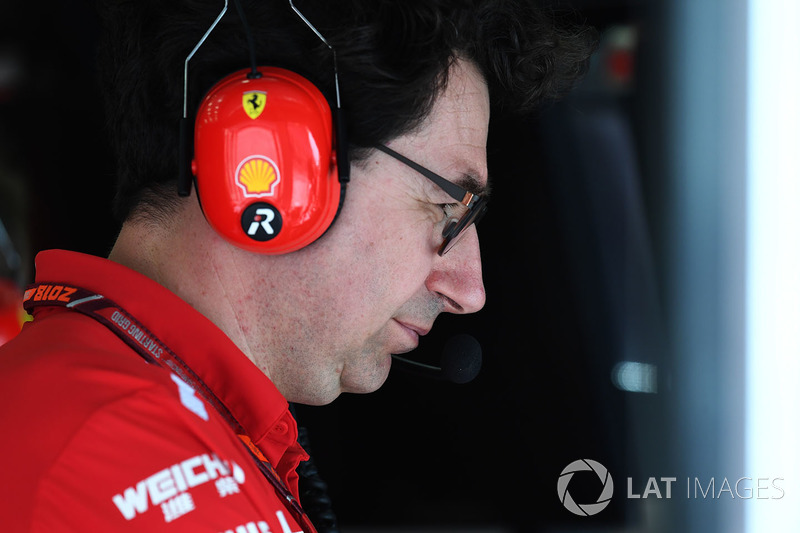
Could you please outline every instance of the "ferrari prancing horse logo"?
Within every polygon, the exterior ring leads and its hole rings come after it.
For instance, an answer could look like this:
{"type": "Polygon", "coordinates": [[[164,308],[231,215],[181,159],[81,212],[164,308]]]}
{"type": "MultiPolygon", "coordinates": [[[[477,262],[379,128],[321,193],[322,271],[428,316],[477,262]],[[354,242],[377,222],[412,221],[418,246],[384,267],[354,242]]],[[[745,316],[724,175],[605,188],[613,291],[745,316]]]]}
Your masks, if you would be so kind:
{"type": "Polygon", "coordinates": [[[256,119],[263,111],[266,103],[267,95],[265,91],[248,91],[243,94],[242,100],[243,108],[247,115],[252,119],[256,119]]]}

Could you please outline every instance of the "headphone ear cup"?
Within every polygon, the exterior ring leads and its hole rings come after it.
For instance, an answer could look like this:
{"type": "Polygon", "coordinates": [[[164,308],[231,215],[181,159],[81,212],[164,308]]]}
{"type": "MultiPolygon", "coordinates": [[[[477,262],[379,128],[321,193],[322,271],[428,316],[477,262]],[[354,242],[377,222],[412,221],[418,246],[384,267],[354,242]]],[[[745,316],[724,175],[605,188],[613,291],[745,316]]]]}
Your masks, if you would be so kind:
{"type": "Polygon", "coordinates": [[[331,110],[322,93],[309,81],[296,73],[275,67],[260,67],[261,78],[248,78],[249,68],[225,77],[210,90],[201,103],[195,121],[193,172],[196,178],[198,194],[205,217],[217,233],[236,246],[259,253],[278,254],[292,252],[310,244],[327,230],[337,214],[341,192],[336,163],[331,110]]]}

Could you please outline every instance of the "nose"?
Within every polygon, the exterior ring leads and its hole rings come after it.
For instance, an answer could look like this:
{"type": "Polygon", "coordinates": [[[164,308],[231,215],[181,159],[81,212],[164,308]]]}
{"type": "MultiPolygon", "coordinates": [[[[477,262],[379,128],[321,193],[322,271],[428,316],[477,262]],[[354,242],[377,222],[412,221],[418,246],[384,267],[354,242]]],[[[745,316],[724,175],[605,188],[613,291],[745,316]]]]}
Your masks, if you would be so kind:
{"type": "Polygon", "coordinates": [[[482,268],[478,235],[474,225],[465,230],[459,241],[442,257],[437,256],[433,268],[426,281],[426,286],[428,290],[440,296],[445,304],[445,312],[464,314],[477,312],[484,306],[486,298],[482,275],[482,268]]]}

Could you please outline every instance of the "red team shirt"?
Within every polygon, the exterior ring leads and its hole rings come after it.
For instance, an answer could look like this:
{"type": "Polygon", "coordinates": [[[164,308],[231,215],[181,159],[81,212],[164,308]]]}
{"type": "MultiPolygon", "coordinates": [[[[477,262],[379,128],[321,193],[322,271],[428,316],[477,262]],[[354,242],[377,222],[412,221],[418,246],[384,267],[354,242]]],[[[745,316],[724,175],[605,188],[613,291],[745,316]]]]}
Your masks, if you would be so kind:
{"type": "MultiPolygon", "coordinates": [[[[234,430],[211,405],[167,367],[149,363],[107,327],[92,318],[63,307],[39,307],[18,336],[0,349],[0,389],[2,396],[0,454],[4,459],[0,499],[0,530],[41,532],[184,531],[235,533],[285,533],[302,531],[299,523],[261,471],[234,430]]],[[[228,409],[264,455],[288,489],[297,497],[296,466],[308,457],[297,443],[297,428],[286,401],[270,380],[212,323],[164,287],[129,269],[102,258],[55,250],[37,255],[37,282],[82,287],[118,303],[183,360],[228,409]]]]}

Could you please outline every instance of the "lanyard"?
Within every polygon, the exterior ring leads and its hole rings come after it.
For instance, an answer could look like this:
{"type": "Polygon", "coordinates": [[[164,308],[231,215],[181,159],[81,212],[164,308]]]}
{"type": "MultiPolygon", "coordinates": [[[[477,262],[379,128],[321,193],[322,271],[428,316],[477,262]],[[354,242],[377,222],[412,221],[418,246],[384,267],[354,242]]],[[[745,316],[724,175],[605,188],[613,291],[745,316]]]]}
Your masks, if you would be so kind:
{"type": "Polygon", "coordinates": [[[25,292],[23,302],[26,311],[31,312],[34,308],[48,306],[58,306],[77,311],[97,321],[107,327],[149,363],[168,368],[212,405],[237,435],[245,446],[261,472],[283,499],[306,533],[316,533],[315,528],[297,500],[283,482],[266,457],[247,434],[243,427],[226,407],[192,369],[183,362],[181,358],[133,316],[118,305],[104,296],[70,284],[41,283],[30,285],[25,292]]]}

